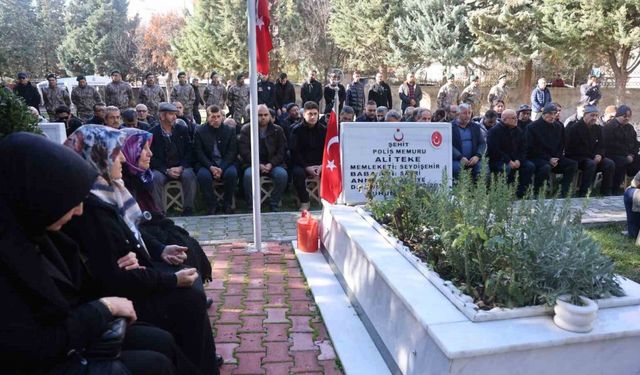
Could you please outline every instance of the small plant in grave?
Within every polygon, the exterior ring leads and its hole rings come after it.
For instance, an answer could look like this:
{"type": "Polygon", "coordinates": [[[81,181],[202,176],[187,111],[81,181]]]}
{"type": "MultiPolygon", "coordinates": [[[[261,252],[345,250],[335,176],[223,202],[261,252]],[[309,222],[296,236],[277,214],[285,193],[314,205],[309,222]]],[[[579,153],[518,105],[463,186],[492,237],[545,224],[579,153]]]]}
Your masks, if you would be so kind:
{"type": "Polygon", "coordinates": [[[444,279],[450,280],[462,291],[473,298],[479,308],[510,307],[544,304],[553,305],[558,295],[569,294],[573,302],[578,303],[580,294],[593,299],[623,294],[613,274],[613,262],[601,253],[599,246],[586,233],[580,223],[580,213],[572,212],[568,199],[562,204],[556,199],[546,200],[544,194],[534,197],[530,192],[524,200],[516,201],[515,187],[507,183],[504,175],[491,175],[485,168],[478,180],[492,183],[474,183],[469,172],[461,173],[455,186],[450,188],[444,183],[434,188],[416,182],[415,174],[395,177],[386,172],[372,178],[366,187],[370,191],[374,189],[389,198],[385,200],[373,200],[371,193],[368,205],[374,217],[444,279]]]}

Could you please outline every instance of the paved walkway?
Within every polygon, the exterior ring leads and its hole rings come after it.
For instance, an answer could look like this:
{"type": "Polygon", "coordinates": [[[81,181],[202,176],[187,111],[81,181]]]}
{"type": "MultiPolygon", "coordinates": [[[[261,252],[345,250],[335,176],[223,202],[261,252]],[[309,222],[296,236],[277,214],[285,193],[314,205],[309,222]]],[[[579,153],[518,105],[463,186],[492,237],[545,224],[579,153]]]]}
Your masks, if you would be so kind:
{"type": "MultiPolygon", "coordinates": [[[[173,218],[177,224],[182,226],[200,241],[209,244],[216,244],[237,241],[252,241],[253,237],[252,214],[247,214],[233,215],[204,216],[192,217],[179,217],[173,218]]],[[[583,224],[590,226],[603,225],[615,223],[624,223],[626,219],[623,201],[621,196],[600,198],[590,198],[583,217],[583,224]]],[[[279,213],[262,213],[262,230],[263,240],[270,240],[279,241],[296,239],[296,219],[300,216],[299,212],[283,212],[279,213]]],[[[577,208],[582,208],[585,199],[573,198],[572,205],[577,208]]],[[[314,215],[319,216],[320,212],[316,211],[314,215]]]]}
{"type": "Polygon", "coordinates": [[[268,242],[264,244],[262,253],[248,253],[245,241],[204,247],[205,251],[212,261],[214,280],[205,287],[206,294],[215,301],[209,312],[214,328],[217,351],[226,359],[221,374],[271,374],[276,375],[299,374],[342,374],[339,362],[317,308],[309,292],[303,275],[290,243],[284,242],[268,242]]]}
{"type": "MultiPolygon", "coordinates": [[[[209,313],[214,327],[218,352],[226,359],[221,374],[272,374],[276,375],[299,374],[342,374],[341,366],[316,305],[308,290],[305,279],[289,241],[295,239],[297,212],[262,214],[264,244],[262,253],[247,253],[247,242],[253,239],[252,216],[247,214],[173,218],[177,224],[183,226],[196,238],[205,245],[205,251],[212,261],[214,281],[206,285],[206,294],[215,301],[209,313]]],[[[584,225],[601,225],[624,222],[625,216],[622,197],[608,197],[589,200],[583,219],[584,225]]],[[[573,199],[572,206],[582,208],[584,199],[573,199]]]]}

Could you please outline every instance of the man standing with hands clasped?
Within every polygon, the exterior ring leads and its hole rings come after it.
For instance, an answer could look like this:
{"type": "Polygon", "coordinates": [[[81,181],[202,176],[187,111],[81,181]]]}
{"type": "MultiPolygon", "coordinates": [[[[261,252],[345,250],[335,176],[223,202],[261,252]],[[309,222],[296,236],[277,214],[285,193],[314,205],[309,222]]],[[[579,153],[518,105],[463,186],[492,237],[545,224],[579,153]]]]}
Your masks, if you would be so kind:
{"type": "Polygon", "coordinates": [[[314,102],[310,101],[304,104],[303,120],[300,126],[298,126],[293,130],[291,138],[291,152],[293,160],[293,181],[297,191],[298,197],[301,203],[300,210],[308,210],[310,205],[310,199],[308,191],[306,189],[306,178],[315,178],[320,176],[322,166],[323,152],[327,128],[323,125],[318,123],[319,115],[319,106],[314,102]]]}
{"type": "Polygon", "coordinates": [[[231,208],[238,177],[237,169],[234,163],[237,157],[236,129],[223,124],[223,114],[220,108],[214,104],[207,108],[207,123],[196,128],[194,143],[195,155],[199,166],[197,177],[203,197],[207,205],[208,214],[215,214],[218,209],[218,204],[213,185],[214,181],[222,181],[224,185],[224,202],[223,207],[225,215],[233,213],[231,208]]]}

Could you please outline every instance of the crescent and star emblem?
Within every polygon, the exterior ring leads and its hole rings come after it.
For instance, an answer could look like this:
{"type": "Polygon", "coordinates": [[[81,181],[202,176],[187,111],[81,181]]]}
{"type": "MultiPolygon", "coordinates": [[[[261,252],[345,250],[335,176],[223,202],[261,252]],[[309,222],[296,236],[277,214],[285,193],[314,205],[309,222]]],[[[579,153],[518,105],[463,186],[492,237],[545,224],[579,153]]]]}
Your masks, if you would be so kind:
{"type": "Polygon", "coordinates": [[[394,140],[397,142],[399,142],[403,140],[404,138],[404,134],[399,130],[401,129],[397,128],[395,133],[394,134],[394,140]]]}
{"type": "MultiPolygon", "coordinates": [[[[333,144],[339,144],[339,136],[335,136],[331,138],[327,144],[327,146],[326,151],[328,155],[330,153],[330,149],[333,144]]],[[[332,171],[337,167],[335,164],[334,160],[328,160],[326,168],[330,169],[332,171]]]]}

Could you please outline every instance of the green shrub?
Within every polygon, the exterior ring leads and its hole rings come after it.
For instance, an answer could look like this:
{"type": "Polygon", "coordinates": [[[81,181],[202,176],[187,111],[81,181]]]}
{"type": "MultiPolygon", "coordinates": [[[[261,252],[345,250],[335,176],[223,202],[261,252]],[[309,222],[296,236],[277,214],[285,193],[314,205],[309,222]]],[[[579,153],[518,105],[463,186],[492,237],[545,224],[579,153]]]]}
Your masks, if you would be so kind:
{"type": "Polygon", "coordinates": [[[22,98],[5,89],[0,89],[0,140],[5,136],[15,132],[28,132],[42,134],[42,132],[38,125],[38,118],[30,113],[27,106],[22,98]]]}
{"type": "Polygon", "coordinates": [[[580,212],[572,212],[568,199],[562,205],[555,199],[546,200],[543,194],[534,198],[530,192],[523,201],[516,201],[515,184],[509,185],[503,175],[490,175],[485,167],[478,181],[490,181],[490,189],[486,183],[474,183],[469,172],[462,172],[454,188],[449,188],[446,183],[433,187],[417,183],[414,175],[394,177],[384,172],[370,180],[368,186],[369,207],[375,219],[387,228],[444,279],[450,280],[463,292],[473,297],[476,304],[481,308],[526,306],[546,303],[553,306],[558,295],[570,294],[575,301],[579,295],[596,298],[622,294],[613,272],[613,262],[601,252],[599,247],[584,230],[580,222],[580,212]],[[385,195],[386,200],[373,200],[373,190],[385,195]]]}

